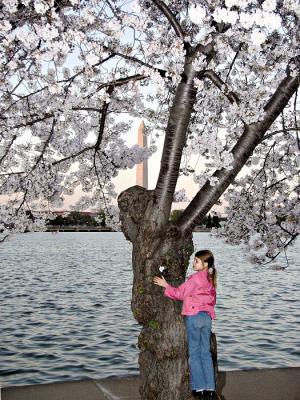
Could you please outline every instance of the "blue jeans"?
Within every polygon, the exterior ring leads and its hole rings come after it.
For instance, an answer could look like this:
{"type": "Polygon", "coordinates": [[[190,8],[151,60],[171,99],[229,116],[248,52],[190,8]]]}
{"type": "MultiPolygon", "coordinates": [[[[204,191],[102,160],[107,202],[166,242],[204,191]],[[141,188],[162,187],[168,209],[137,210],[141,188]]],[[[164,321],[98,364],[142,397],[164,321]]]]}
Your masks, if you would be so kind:
{"type": "Polygon", "coordinates": [[[210,339],[212,324],[211,316],[206,311],[201,311],[194,315],[185,315],[185,323],[187,331],[189,358],[190,377],[191,389],[194,390],[215,390],[214,369],[210,349],[210,339]]]}

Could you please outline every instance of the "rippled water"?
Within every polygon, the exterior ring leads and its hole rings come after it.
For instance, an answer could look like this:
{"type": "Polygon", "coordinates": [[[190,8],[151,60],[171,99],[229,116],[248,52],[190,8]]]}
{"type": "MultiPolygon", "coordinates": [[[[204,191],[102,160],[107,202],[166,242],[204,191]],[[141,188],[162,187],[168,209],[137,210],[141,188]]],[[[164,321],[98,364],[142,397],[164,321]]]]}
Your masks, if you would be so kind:
{"type": "MultiPolygon", "coordinates": [[[[1,320],[0,325],[0,381],[2,386],[7,386],[91,378],[103,378],[111,376],[123,376],[138,373],[138,350],[136,344],[140,327],[132,316],[130,307],[132,278],[131,263],[131,244],[125,240],[121,233],[92,233],[33,233],[16,236],[0,247],[1,268],[0,281],[1,320]]],[[[300,366],[299,288],[300,268],[299,260],[300,240],[288,252],[290,267],[285,271],[276,271],[251,265],[239,248],[230,246],[219,239],[211,237],[209,233],[194,233],[195,249],[208,248],[215,253],[218,272],[217,305],[216,309],[217,319],[213,321],[213,331],[217,334],[219,366],[221,370],[300,366]]],[[[190,264],[188,273],[193,272],[190,264]]]]}

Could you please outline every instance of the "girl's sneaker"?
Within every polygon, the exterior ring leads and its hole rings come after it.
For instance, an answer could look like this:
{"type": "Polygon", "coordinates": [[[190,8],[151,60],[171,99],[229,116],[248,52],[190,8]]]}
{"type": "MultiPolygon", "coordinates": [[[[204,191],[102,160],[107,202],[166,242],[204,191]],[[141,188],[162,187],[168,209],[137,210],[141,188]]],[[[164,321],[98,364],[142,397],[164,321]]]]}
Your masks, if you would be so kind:
{"type": "Polygon", "coordinates": [[[214,389],[213,391],[209,390],[205,390],[204,393],[204,398],[208,400],[217,400],[216,393],[216,392],[214,389]]]}
{"type": "Polygon", "coordinates": [[[205,391],[201,391],[197,392],[196,390],[192,390],[192,393],[194,398],[203,399],[203,400],[205,399],[204,395],[205,391]]]}

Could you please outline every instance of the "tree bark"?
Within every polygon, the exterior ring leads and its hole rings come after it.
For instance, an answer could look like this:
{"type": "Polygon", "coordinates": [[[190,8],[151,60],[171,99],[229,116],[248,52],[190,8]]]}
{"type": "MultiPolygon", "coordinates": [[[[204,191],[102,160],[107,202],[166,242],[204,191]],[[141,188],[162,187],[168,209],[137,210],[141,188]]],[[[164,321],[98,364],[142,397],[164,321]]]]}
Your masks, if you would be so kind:
{"type": "Polygon", "coordinates": [[[141,377],[140,395],[142,400],[180,400],[192,398],[189,382],[189,374],[187,340],[184,322],[184,318],[181,314],[182,302],[174,301],[164,296],[164,289],[153,284],[153,276],[160,275],[159,266],[165,266],[164,276],[171,285],[178,286],[184,282],[190,257],[193,252],[192,231],[182,236],[176,227],[169,222],[162,230],[158,231],[153,221],[157,212],[154,200],[154,193],[138,186],[134,186],[121,193],[118,199],[122,228],[126,238],[132,242],[133,246],[132,262],[133,272],[133,283],[131,307],[134,317],[142,327],[138,340],[140,377],[141,377]]]}
{"type": "Polygon", "coordinates": [[[154,191],[157,207],[161,210],[157,224],[159,228],[167,223],[170,213],[175,190],[178,179],[183,149],[186,142],[187,131],[191,116],[192,111],[196,98],[197,91],[194,85],[194,80],[196,73],[192,65],[192,58],[187,56],[181,81],[177,86],[172,106],[170,110],[166,131],[160,169],[155,190],[154,191]]]}

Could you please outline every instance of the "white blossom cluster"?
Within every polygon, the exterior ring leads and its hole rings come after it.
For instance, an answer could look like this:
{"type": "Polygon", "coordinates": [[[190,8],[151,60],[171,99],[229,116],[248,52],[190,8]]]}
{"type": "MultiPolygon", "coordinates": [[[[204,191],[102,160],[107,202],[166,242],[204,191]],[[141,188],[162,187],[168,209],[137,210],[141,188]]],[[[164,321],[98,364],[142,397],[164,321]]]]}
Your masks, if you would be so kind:
{"type": "Polygon", "coordinates": [[[174,195],[173,202],[188,202],[189,200],[185,189],[181,189],[177,191],[175,191],[174,195]]]}
{"type": "Polygon", "coordinates": [[[114,230],[117,231],[121,231],[121,225],[119,215],[119,211],[118,207],[111,205],[109,207],[105,208],[105,217],[106,225],[110,227],[114,230]]]}
{"type": "MultiPolygon", "coordinates": [[[[71,195],[79,187],[85,194],[73,207],[105,209],[114,226],[118,226],[116,210],[110,207],[111,200],[117,196],[112,180],[120,169],[132,168],[156,152],[156,139],[165,132],[176,89],[183,76],[187,46],[202,45],[190,64],[195,73],[194,85],[197,93],[188,132],[181,170],[186,175],[191,175],[201,188],[207,181],[212,187],[219,184],[214,172],[219,169],[231,170],[233,161],[231,150],[244,131],[245,125],[257,123],[264,117],[265,106],[288,71],[292,77],[299,73],[295,57],[299,55],[299,0],[267,0],[260,2],[253,0],[202,0],[164,1],[184,31],[182,38],[155,4],[146,0],[114,1],[96,0],[86,1],[6,0],[0,10],[0,112],[0,194],[8,196],[11,200],[1,208],[0,221],[2,234],[39,228],[42,218],[29,219],[29,211],[42,209],[50,212],[63,204],[64,196],[71,195]],[[133,118],[144,118],[150,142],[149,149],[126,145],[126,137],[132,126],[133,118]],[[198,169],[188,168],[183,164],[194,155],[199,156],[198,169]],[[210,58],[203,49],[206,45],[213,49],[210,58]],[[215,83],[208,71],[215,73],[215,83]]],[[[248,241],[258,232],[267,257],[282,249],[286,240],[298,230],[297,181],[299,174],[299,141],[296,128],[299,124],[299,99],[293,96],[281,120],[274,122],[265,136],[275,131],[260,144],[247,164],[250,172],[244,180],[236,181],[233,191],[227,192],[229,222],[223,233],[231,243],[239,243],[245,236],[248,241]],[[257,168],[263,171],[256,178],[257,168]]],[[[263,255],[253,256],[253,260],[262,261],[263,255]]],[[[185,198],[183,193],[176,193],[175,198],[185,198]]]]}
{"type": "Polygon", "coordinates": [[[285,133],[281,133],[278,142],[274,140],[271,147],[266,146],[258,148],[253,155],[252,160],[254,165],[249,174],[241,178],[236,178],[234,183],[223,197],[229,203],[226,209],[228,218],[225,224],[214,233],[218,236],[222,237],[229,243],[235,245],[241,245],[245,248],[250,260],[257,264],[264,264],[275,258],[278,254],[286,249],[287,245],[292,245],[300,230],[299,174],[300,154],[297,144],[296,137],[288,143],[284,141],[285,133]]]}

